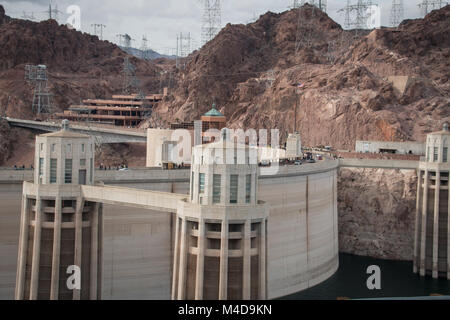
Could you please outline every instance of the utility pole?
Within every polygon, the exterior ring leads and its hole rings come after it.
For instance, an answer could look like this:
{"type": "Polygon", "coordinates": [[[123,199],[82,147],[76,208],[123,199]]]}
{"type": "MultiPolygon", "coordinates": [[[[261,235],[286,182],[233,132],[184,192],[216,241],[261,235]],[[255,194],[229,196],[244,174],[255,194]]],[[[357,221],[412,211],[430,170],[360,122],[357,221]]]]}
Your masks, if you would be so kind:
{"type": "Polygon", "coordinates": [[[90,24],[92,25],[90,26],[94,28],[94,35],[98,36],[100,40],[103,40],[103,28],[106,28],[106,25],[100,24],[90,24]]]}

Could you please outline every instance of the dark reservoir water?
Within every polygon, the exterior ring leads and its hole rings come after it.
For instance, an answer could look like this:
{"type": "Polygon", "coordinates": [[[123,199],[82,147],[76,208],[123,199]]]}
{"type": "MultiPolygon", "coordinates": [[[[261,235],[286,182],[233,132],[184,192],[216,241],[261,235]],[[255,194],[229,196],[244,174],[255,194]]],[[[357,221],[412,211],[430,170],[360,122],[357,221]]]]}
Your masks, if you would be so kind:
{"type": "Polygon", "coordinates": [[[450,296],[450,280],[442,279],[437,280],[430,277],[421,277],[413,273],[413,262],[407,262],[382,260],[346,254],[340,254],[340,265],[339,269],[335,275],[326,281],[316,286],[304,291],[282,298],[285,300],[335,300],[339,298],[361,299],[366,298],[384,298],[407,297],[425,297],[436,294],[450,296]],[[372,265],[376,265],[380,267],[381,271],[381,290],[369,290],[367,287],[367,280],[371,275],[366,273],[367,268],[372,265]]]}

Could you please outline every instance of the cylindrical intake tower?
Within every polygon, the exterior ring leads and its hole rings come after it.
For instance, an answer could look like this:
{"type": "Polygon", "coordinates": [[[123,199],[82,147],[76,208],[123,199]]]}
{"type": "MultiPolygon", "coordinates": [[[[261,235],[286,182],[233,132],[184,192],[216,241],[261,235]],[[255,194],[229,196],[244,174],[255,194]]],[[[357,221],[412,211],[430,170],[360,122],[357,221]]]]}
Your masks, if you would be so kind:
{"type": "Polygon", "coordinates": [[[418,177],[417,205],[415,238],[414,259],[414,273],[419,272],[421,276],[430,275],[434,278],[445,277],[450,280],[450,221],[449,217],[450,207],[450,197],[449,178],[450,166],[449,159],[450,133],[445,123],[443,131],[432,133],[427,136],[427,147],[426,158],[421,160],[418,177]]]}
{"type": "Polygon", "coordinates": [[[222,141],[194,147],[192,159],[190,198],[179,205],[176,223],[172,299],[214,300],[261,299],[266,299],[267,265],[267,229],[268,207],[262,202],[257,200],[258,171],[257,158],[257,149],[222,139],[222,141]]]}
{"type": "Polygon", "coordinates": [[[26,299],[34,300],[39,299],[100,299],[102,223],[102,215],[101,204],[84,201],[80,185],[93,185],[95,145],[91,137],[70,131],[66,120],[61,131],[42,135],[36,137],[35,158],[35,172],[34,183],[24,182],[20,230],[20,234],[15,298],[19,300],[26,299]]]}

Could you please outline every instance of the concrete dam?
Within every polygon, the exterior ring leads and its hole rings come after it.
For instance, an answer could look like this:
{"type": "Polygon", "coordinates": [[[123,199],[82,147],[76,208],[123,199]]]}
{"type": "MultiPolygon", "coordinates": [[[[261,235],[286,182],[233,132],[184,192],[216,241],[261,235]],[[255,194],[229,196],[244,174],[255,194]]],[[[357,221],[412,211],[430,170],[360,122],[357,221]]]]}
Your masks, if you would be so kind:
{"type": "Polygon", "coordinates": [[[3,279],[0,283],[0,299],[136,299],[274,299],[298,292],[323,282],[335,273],[339,265],[337,179],[339,167],[376,168],[419,170],[422,183],[418,191],[416,229],[414,257],[414,272],[435,277],[449,277],[448,213],[448,148],[444,147],[448,130],[430,135],[427,157],[420,162],[406,161],[325,160],[318,163],[299,166],[280,166],[276,173],[267,174],[250,160],[251,148],[223,142],[194,147],[191,170],[168,170],[93,171],[93,138],[63,129],[59,132],[38,136],[36,142],[36,171],[0,171],[0,181],[23,183],[22,196],[19,188],[4,190],[7,213],[4,219],[0,249],[5,259],[1,263],[3,279]],[[64,269],[72,264],[79,266],[84,276],[81,288],[69,292],[64,285],[68,276],[64,269]],[[217,154],[227,155],[237,148],[242,149],[244,162],[217,163],[217,154]]]}

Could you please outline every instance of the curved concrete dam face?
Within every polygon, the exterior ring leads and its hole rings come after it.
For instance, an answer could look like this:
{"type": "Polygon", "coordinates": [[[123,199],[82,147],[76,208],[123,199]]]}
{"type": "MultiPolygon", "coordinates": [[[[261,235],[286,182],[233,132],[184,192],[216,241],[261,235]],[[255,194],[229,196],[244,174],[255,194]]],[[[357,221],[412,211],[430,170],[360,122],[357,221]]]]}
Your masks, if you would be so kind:
{"type": "MultiPolygon", "coordinates": [[[[281,167],[276,175],[259,176],[259,199],[268,202],[270,209],[267,230],[267,298],[272,299],[291,294],[311,287],[327,279],[335,273],[338,268],[337,191],[337,162],[329,161],[315,164],[281,167]]],[[[133,208],[104,205],[104,241],[102,283],[102,299],[170,299],[172,277],[175,218],[170,214],[133,208]]],[[[17,265],[17,245],[19,238],[19,222],[21,207],[21,186],[17,184],[6,184],[9,179],[18,181],[22,178],[2,175],[0,171],[0,177],[3,182],[0,189],[0,197],[2,204],[0,211],[0,255],[2,259],[0,263],[0,299],[13,299],[17,265]]],[[[190,172],[186,170],[167,171],[153,170],[132,170],[128,172],[106,171],[96,171],[96,180],[124,187],[188,194],[190,172]]]]}

